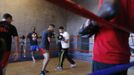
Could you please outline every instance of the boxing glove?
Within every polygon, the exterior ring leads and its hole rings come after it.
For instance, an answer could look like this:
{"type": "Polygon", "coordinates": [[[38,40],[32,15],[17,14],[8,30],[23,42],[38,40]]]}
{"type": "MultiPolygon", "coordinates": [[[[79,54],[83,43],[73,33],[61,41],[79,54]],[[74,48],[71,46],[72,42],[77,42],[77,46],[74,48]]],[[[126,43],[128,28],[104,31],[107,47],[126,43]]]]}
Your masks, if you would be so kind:
{"type": "Polygon", "coordinates": [[[57,38],[59,39],[57,40],[64,40],[64,37],[61,35],[60,34],[57,38]]]}
{"type": "Polygon", "coordinates": [[[86,23],[81,26],[79,32],[80,36],[84,37],[85,35],[86,37],[87,38],[88,38],[92,36],[93,35],[98,32],[99,28],[99,27],[95,22],[91,20],[87,20],[86,23]]]}

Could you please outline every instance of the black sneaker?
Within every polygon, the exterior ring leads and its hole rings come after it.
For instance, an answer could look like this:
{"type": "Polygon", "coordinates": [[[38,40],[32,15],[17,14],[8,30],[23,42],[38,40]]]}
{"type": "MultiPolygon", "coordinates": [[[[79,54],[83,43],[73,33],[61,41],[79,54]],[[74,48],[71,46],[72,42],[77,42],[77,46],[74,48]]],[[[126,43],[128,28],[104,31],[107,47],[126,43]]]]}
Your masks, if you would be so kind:
{"type": "Polygon", "coordinates": [[[42,71],[41,70],[40,75],[45,75],[45,73],[46,72],[42,71]]]}

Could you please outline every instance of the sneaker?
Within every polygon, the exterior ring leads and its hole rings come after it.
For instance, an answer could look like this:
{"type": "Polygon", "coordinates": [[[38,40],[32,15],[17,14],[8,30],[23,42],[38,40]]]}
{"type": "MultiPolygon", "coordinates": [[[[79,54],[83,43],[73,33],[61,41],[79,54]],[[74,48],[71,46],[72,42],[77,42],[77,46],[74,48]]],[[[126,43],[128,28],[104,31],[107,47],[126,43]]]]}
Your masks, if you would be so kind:
{"type": "Polygon", "coordinates": [[[36,62],[36,60],[33,60],[33,64],[37,63],[36,62]]]}
{"type": "Polygon", "coordinates": [[[56,69],[54,70],[59,71],[63,71],[63,68],[61,67],[56,67],[56,69]]]}
{"type": "Polygon", "coordinates": [[[41,70],[40,75],[45,75],[45,73],[46,72],[42,71],[41,70]]]}
{"type": "Polygon", "coordinates": [[[71,64],[70,67],[72,68],[74,68],[78,65],[75,64],[71,64]]]}

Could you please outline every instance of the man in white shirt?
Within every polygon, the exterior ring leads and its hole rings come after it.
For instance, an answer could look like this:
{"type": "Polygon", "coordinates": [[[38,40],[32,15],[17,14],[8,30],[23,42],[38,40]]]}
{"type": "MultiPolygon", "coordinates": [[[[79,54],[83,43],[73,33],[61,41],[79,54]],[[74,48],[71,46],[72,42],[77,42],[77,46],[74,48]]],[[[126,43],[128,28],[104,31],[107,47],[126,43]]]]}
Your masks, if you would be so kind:
{"type": "Polygon", "coordinates": [[[70,67],[72,68],[76,67],[76,64],[75,63],[69,55],[68,52],[68,50],[70,46],[70,36],[68,32],[64,31],[64,27],[60,26],[59,29],[60,34],[59,37],[60,35],[59,40],[61,40],[61,43],[62,49],[60,54],[58,66],[57,65],[56,70],[61,71],[63,70],[63,63],[65,58],[65,56],[70,63],[71,63],[70,67]]]}

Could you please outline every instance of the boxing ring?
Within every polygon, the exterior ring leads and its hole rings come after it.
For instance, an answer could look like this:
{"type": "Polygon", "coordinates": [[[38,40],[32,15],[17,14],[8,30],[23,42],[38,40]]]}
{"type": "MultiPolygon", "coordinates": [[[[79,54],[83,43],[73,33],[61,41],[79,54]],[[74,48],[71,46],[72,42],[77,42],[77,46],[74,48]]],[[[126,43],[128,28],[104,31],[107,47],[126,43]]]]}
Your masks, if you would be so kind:
{"type": "MultiPolygon", "coordinates": [[[[46,0],[56,5],[65,9],[78,15],[95,21],[100,25],[103,26],[107,26],[107,25],[115,27],[123,30],[129,32],[134,32],[133,29],[134,28],[129,28],[131,29],[123,27],[122,27],[107,21],[102,18],[97,16],[88,10],[84,8],[78,4],[77,4],[71,0],[46,0]]],[[[134,66],[134,61],[132,62],[128,63],[130,64],[119,65],[106,69],[105,69],[95,72],[88,74],[89,75],[109,75],[109,74],[118,72],[126,70],[131,67],[134,66]]]]}

